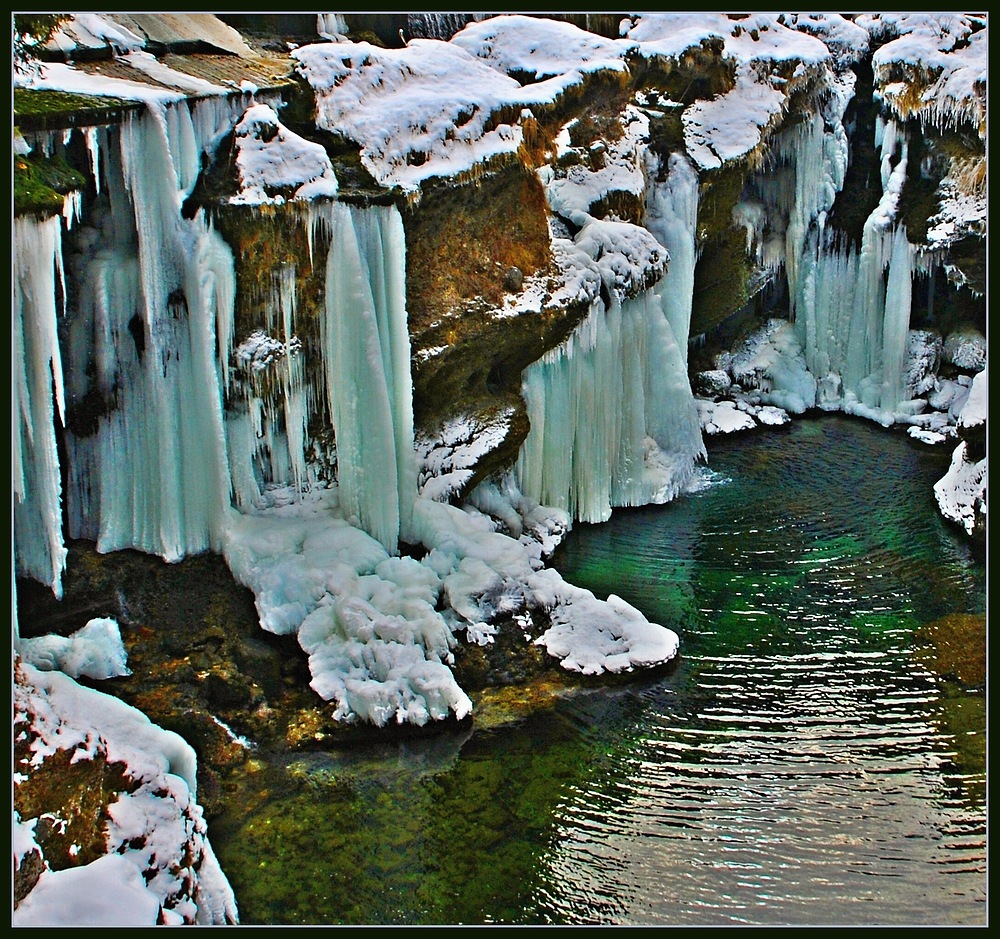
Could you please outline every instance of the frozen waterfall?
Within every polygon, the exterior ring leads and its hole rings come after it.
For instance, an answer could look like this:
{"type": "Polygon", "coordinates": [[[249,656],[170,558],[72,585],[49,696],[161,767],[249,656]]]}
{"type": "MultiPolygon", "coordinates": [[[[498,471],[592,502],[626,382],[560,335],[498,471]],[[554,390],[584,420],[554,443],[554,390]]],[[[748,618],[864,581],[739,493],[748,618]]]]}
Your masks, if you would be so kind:
{"type": "Polygon", "coordinates": [[[697,414],[684,363],[684,357],[658,295],[649,290],[634,299],[614,303],[607,312],[599,302],[568,340],[525,370],[522,385],[532,426],[516,464],[519,488],[532,499],[567,511],[574,518],[588,522],[607,521],[613,507],[667,502],[683,490],[704,450],[697,414]]]}
{"type": "Polygon", "coordinates": [[[669,157],[667,178],[664,183],[650,186],[647,198],[647,227],[668,252],[669,260],[667,271],[657,288],[666,315],[686,368],[697,256],[696,240],[699,193],[699,181],[697,171],[691,161],[683,154],[675,153],[669,157]]]}
{"type": "Polygon", "coordinates": [[[332,206],[332,240],[327,263],[326,314],[322,327],[327,396],[337,441],[338,479],[344,513],[394,553],[401,530],[407,530],[417,487],[417,472],[414,451],[409,337],[405,305],[404,236],[401,218],[395,208],[375,207],[364,211],[339,204],[332,206]]]}
{"type": "Polygon", "coordinates": [[[110,146],[102,165],[107,175],[102,190],[110,200],[79,239],[79,252],[72,261],[79,294],[67,324],[73,365],[70,392],[86,413],[67,434],[68,480],[67,504],[70,536],[95,540],[101,552],[134,547],[175,561],[189,553],[220,548],[229,491],[215,336],[216,292],[202,275],[204,222],[185,223],[179,206],[196,181],[202,151],[209,149],[230,124],[232,110],[210,100],[203,105],[210,113],[199,121],[187,106],[147,110],[122,124],[117,153],[110,146]]]}
{"type": "Polygon", "coordinates": [[[891,424],[904,404],[903,370],[910,316],[914,256],[903,227],[895,224],[898,200],[906,176],[907,149],[905,140],[891,123],[883,139],[883,196],[864,226],[860,248],[842,247],[820,232],[800,258],[796,290],[796,326],[809,370],[817,380],[817,406],[829,410],[839,409],[891,424]],[[899,156],[894,166],[888,158],[899,156]]]}
{"type": "Polygon", "coordinates": [[[57,597],[62,595],[61,578],[67,552],[62,539],[61,483],[55,431],[56,412],[61,423],[65,418],[62,362],[57,335],[57,279],[62,287],[61,219],[57,215],[41,222],[33,217],[15,218],[13,235],[17,248],[13,253],[13,340],[12,359],[15,369],[12,381],[12,464],[14,503],[14,532],[17,571],[51,586],[57,597]]]}

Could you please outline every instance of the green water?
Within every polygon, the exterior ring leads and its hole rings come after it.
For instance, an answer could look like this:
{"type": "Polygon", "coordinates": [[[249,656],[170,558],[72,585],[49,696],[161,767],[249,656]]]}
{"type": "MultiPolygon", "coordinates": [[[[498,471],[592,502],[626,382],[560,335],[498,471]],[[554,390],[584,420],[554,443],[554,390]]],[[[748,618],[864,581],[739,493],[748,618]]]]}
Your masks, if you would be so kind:
{"type": "MultiPolygon", "coordinates": [[[[617,512],[609,524],[576,528],[554,559],[563,576],[600,594],[616,593],[680,634],[682,657],[666,676],[560,696],[530,717],[497,729],[468,730],[346,753],[311,754],[248,779],[246,804],[212,823],[209,835],[238,896],[243,923],[904,924],[986,923],[985,694],[982,682],[958,679],[935,658],[924,627],[946,615],[985,613],[985,567],[936,513],[930,486],[946,470],[948,457],[864,422],[828,416],[749,438],[710,441],[710,487],[666,506],[617,512]]],[[[974,629],[951,654],[974,660],[984,641],[976,619],[974,629]]]]}

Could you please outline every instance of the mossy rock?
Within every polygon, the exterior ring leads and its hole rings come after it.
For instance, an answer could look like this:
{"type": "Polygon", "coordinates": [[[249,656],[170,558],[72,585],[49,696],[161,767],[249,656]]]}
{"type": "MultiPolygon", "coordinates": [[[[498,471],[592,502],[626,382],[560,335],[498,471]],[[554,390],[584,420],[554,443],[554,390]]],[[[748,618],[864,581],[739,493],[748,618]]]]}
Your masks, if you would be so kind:
{"type": "Polygon", "coordinates": [[[133,675],[95,683],[79,680],[116,696],[142,711],[155,723],[181,734],[194,748],[199,758],[199,799],[210,817],[222,808],[231,776],[250,756],[212,716],[261,747],[284,746],[287,725],[297,711],[309,707],[330,710],[310,688],[307,658],[294,637],[277,637],[261,630],[252,592],[236,583],[222,558],[209,554],[188,558],[174,565],[132,550],[100,555],[91,543],[70,542],[61,600],[56,600],[50,589],[27,579],[17,581],[18,617],[22,635],[70,634],[94,617],[110,617],[119,623],[133,675]]]}
{"type": "Polygon", "coordinates": [[[691,335],[697,335],[710,332],[741,310],[750,298],[750,279],[753,269],[745,251],[746,237],[744,231],[730,228],[718,233],[706,240],[695,270],[691,326],[691,335]]]}
{"type": "MultiPolygon", "coordinates": [[[[122,794],[135,791],[139,785],[127,775],[125,763],[108,763],[105,754],[99,753],[92,758],[77,759],[76,748],[56,750],[26,772],[22,772],[14,787],[14,808],[23,820],[38,819],[34,835],[51,870],[61,870],[90,863],[106,853],[106,829],[110,819],[108,809],[122,794]]],[[[14,724],[14,767],[32,760],[27,726],[14,724]]]]}
{"type": "Polygon", "coordinates": [[[628,60],[635,87],[658,92],[662,97],[688,105],[697,100],[710,100],[731,90],[735,84],[735,62],[724,57],[724,41],[721,36],[705,37],[699,44],[693,45],[677,57],[648,57],[635,53],[628,60]]]}
{"type": "Polygon", "coordinates": [[[13,194],[15,215],[36,214],[46,216],[61,213],[65,196],[72,191],[84,188],[86,181],[83,175],[71,167],[62,156],[56,155],[49,157],[32,153],[24,155],[15,155],[13,161],[13,194]]]}
{"type": "Polygon", "coordinates": [[[107,96],[97,96],[44,89],[13,88],[14,123],[23,131],[62,129],[70,127],[120,123],[128,112],[141,110],[144,106],[141,102],[107,96]]]}
{"type": "Polygon", "coordinates": [[[423,194],[418,204],[404,208],[403,216],[406,233],[407,304],[412,332],[417,333],[471,301],[481,302],[494,309],[503,304],[503,275],[515,266],[527,277],[546,267],[550,259],[549,238],[544,190],[535,175],[518,163],[474,183],[433,187],[423,194]]]}

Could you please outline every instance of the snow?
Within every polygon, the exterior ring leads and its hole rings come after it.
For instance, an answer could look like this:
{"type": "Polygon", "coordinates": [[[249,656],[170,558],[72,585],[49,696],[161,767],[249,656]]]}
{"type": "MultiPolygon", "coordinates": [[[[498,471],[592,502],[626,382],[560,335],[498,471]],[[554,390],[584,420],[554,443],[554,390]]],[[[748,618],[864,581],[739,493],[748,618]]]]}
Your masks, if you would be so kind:
{"type": "Polygon", "coordinates": [[[587,148],[569,146],[569,125],[565,125],[566,143],[560,147],[562,157],[574,153],[580,161],[563,169],[546,169],[542,175],[546,183],[547,198],[553,211],[578,225],[583,224],[590,215],[592,207],[613,192],[626,192],[641,198],[645,191],[644,154],[649,135],[649,117],[641,111],[630,106],[625,109],[621,120],[622,136],[617,140],[602,145],[600,153],[591,155],[587,148]]]}
{"type": "Polygon", "coordinates": [[[626,71],[625,55],[634,47],[633,43],[618,39],[609,39],[585,31],[569,23],[520,15],[492,17],[481,22],[469,24],[450,41],[505,73],[522,73],[538,81],[559,76],[601,70],[626,71]]]}
{"type": "Polygon", "coordinates": [[[227,94],[229,89],[170,68],[158,60],[151,53],[137,50],[120,57],[122,61],[161,84],[175,87],[190,95],[212,95],[227,94]]]}
{"type": "Polygon", "coordinates": [[[933,446],[945,442],[949,437],[945,434],[930,430],[925,430],[915,425],[911,425],[907,430],[908,435],[921,442],[933,446]]]}
{"type": "Polygon", "coordinates": [[[131,675],[131,671],[126,666],[127,655],[117,622],[108,618],[95,618],[67,637],[55,635],[21,639],[17,644],[17,650],[25,662],[43,671],[59,670],[74,678],[85,677],[97,680],[131,675]]]}
{"type": "Polygon", "coordinates": [[[986,230],[987,208],[985,177],[985,164],[981,184],[977,179],[978,164],[973,164],[971,180],[964,182],[952,175],[956,170],[960,173],[966,165],[954,160],[948,175],[942,182],[939,188],[941,199],[938,213],[930,218],[926,241],[931,245],[944,247],[968,235],[983,236],[986,230]]]}
{"type": "Polygon", "coordinates": [[[233,518],[226,558],[235,576],[254,591],[262,627],[280,634],[296,634],[309,659],[313,690],[334,704],[334,717],[346,722],[367,721],[381,726],[389,722],[422,724],[450,716],[460,720],[470,714],[473,705],[450,671],[456,632],[471,630],[473,640],[488,634],[494,618],[538,609],[559,622],[560,650],[574,635],[580,645],[576,657],[559,651],[568,668],[586,668],[588,674],[642,666],[648,657],[665,662],[677,646],[667,631],[615,606],[605,607],[588,592],[564,584],[556,573],[542,570],[542,559],[569,525],[567,516],[523,497],[509,482],[504,492],[488,488],[472,496],[464,509],[419,497],[414,503],[412,527],[405,532],[406,539],[429,550],[423,559],[391,557],[382,545],[344,520],[335,488],[233,518]],[[512,538],[475,503],[502,517],[512,538]]]}
{"type": "Polygon", "coordinates": [[[146,41],[140,36],[100,14],[77,13],[67,22],[62,24],[49,41],[49,47],[68,53],[77,52],[78,47],[93,49],[109,46],[119,54],[124,54],[143,49],[146,41]]]}
{"type": "Polygon", "coordinates": [[[379,183],[414,193],[425,179],[469,172],[474,166],[516,151],[522,142],[521,109],[551,104],[586,73],[597,69],[622,72],[626,54],[637,48],[642,55],[675,57],[713,35],[725,39],[725,55],[736,67],[736,87],[713,100],[695,102],[684,113],[688,150],[698,166],[709,169],[751,152],[788,102],[785,79],[775,82],[762,75],[779,63],[796,61],[813,70],[832,60],[825,44],[802,30],[788,28],[775,16],[761,14],[737,23],[721,14],[658,14],[638,18],[623,40],[601,39],[568,24],[517,15],[498,16],[469,25],[448,42],[414,39],[402,50],[379,49],[366,43],[334,42],[294,50],[299,70],[316,91],[320,127],[342,133],[360,143],[363,162],[379,183]],[[523,88],[508,72],[538,79],[523,88]]]}
{"type": "Polygon", "coordinates": [[[269,194],[269,189],[294,190],[291,200],[306,200],[337,195],[338,186],[330,158],[323,146],[304,139],[281,124],[273,107],[261,104],[248,108],[235,128],[236,164],[239,176],[240,193],[229,200],[232,204],[279,204],[285,200],[282,194],[269,194]]]}
{"type": "Polygon", "coordinates": [[[497,447],[508,435],[515,410],[508,407],[488,419],[475,416],[463,416],[449,420],[434,435],[420,434],[415,441],[418,464],[418,482],[421,496],[438,501],[450,501],[464,490],[480,460],[497,447]]]}
{"type": "Polygon", "coordinates": [[[645,287],[650,286],[663,274],[667,265],[667,252],[649,231],[628,222],[590,219],[575,237],[575,243],[595,264],[605,288],[620,302],[641,292],[645,287]]]}
{"type": "Polygon", "coordinates": [[[725,434],[752,429],[757,426],[752,416],[744,411],[738,408],[735,402],[727,400],[713,402],[703,399],[696,399],[700,421],[705,433],[712,435],[725,434]]]}
{"type": "Polygon", "coordinates": [[[689,106],[682,115],[687,151],[700,169],[717,169],[727,162],[745,156],[758,146],[763,136],[763,130],[782,113],[785,97],[781,91],[753,80],[749,67],[744,66],[737,71],[736,83],[732,91],[711,100],[699,101],[689,106]]]}
{"type": "MultiPolygon", "coordinates": [[[[109,806],[106,856],[73,872],[45,870],[33,890],[13,913],[13,925],[61,925],[72,915],[74,924],[154,924],[161,904],[168,909],[175,921],[214,923],[236,922],[236,901],[207,840],[207,827],[195,797],[196,758],[193,749],[176,734],[152,724],[145,715],[116,698],[81,686],[60,671],[43,672],[24,662],[17,667],[22,678],[14,684],[15,723],[24,726],[29,738],[27,764],[36,767],[58,751],[71,751],[73,762],[103,757],[108,763],[121,763],[135,786],[109,806]]],[[[21,853],[32,849],[27,840],[32,819],[20,820],[19,837],[21,853]]]]}
{"type": "Polygon", "coordinates": [[[824,43],[834,56],[838,69],[843,69],[857,61],[869,48],[869,31],[843,15],[834,13],[794,13],[779,15],[779,20],[787,26],[807,33],[820,39],[824,43]]]}
{"type": "Polygon", "coordinates": [[[974,377],[967,399],[961,411],[958,423],[960,428],[969,429],[986,423],[988,412],[988,390],[987,369],[984,363],[983,369],[974,377]]]}
{"type": "Polygon", "coordinates": [[[298,71],[311,85],[316,95],[318,127],[350,137],[361,145],[361,161],[380,185],[414,191],[427,178],[460,174],[493,157],[516,152],[523,138],[517,117],[495,120],[495,115],[516,105],[521,85],[456,45],[435,40],[414,39],[404,49],[383,49],[364,42],[334,42],[301,47],[292,53],[298,71]]]}
{"type": "Polygon", "coordinates": [[[988,70],[987,32],[984,18],[958,13],[913,13],[909,14],[872,14],[858,17],[859,24],[884,37],[897,36],[882,45],[873,55],[873,63],[884,101],[903,119],[916,116],[924,123],[938,128],[953,127],[968,121],[985,138],[985,92],[988,70]],[[917,101],[913,101],[914,84],[919,91],[917,101]],[[905,74],[909,81],[898,81],[905,74]]]}
{"type": "Polygon", "coordinates": [[[147,83],[107,77],[97,74],[83,71],[63,63],[40,63],[37,73],[29,76],[19,76],[15,81],[16,86],[37,89],[59,90],[98,96],[108,96],[141,102],[154,106],[178,101],[186,97],[185,92],[147,83]]]}
{"type": "Polygon", "coordinates": [[[955,449],[948,471],[934,486],[934,492],[941,514],[963,527],[970,536],[978,525],[986,525],[987,458],[975,461],[969,459],[967,441],[962,441],[955,449]]]}
{"type": "Polygon", "coordinates": [[[682,115],[687,153],[700,169],[715,169],[730,161],[744,157],[758,146],[765,132],[783,112],[788,100],[786,79],[768,74],[778,62],[798,62],[803,70],[820,68],[831,60],[830,52],[823,42],[807,33],[785,26],[780,16],[759,13],[735,21],[725,14],[707,13],[644,14],[633,23],[626,36],[638,43],[640,54],[649,57],[659,56],[675,59],[688,50],[715,36],[724,41],[723,54],[735,67],[735,84],[730,90],[712,99],[696,101],[687,107],[682,115]]]}
{"type": "Polygon", "coordinates": [[[131,861],[119,855],[107,854],[84,866],[57,871],[45,870],[33,889],[12,914],[12,926],[122,927],[156,925],[161,903],[156,894],[147,888],[141,873],[131,861]]]}
{"type": "Polygon", "coordinates": [[[942,356],[945,361],[964,371],[977,372],[985,368],[987,359],[987,340],[979,330],[971,326],[964,326],[949,333],[945,340],[942,356]]]}
{"type": "Polygon", "coordinates": [[[678,636],[672,631],[650,622],[635,608],[614,594],[605,601],[598,600],[588,592],[565,583],[550,568],[536,573],[531,583],[537,595],[544,595],[546,604],[551,607],[552,626],[535,642],[558,659],[563,668],[587,675],[630,671],[637,667],[651,667],[668,661],[676,655],[679,644],[678,636]]]}
{"type": "MultiPolygon", "coordinates": [[[[593,675],[661,664],[677,654],[678,637],[614,595],[603,601],[565,582],[543,563],[575,518],[606,518],[614,505],[666,500],[697,483],[701,435],[779,424],[817,404],[907,423],[914,438],[936,444],[987,420],[986,338],[962,332],[949,337],[944,359],[977,375],[965,382],[936,379],[928,350],[907,327],[913,253],[895,219],[908,156],[891,122],[883,134],[883,195],[858,256],[822,248],[811,266],[804,257],[811,227],[820,229],[847,162],[842,117],[849,87],[823,75],[833,103],[791,142],[797,171],[783,256],[796,306],[804,289],[851,283],[851,303],[804,312],[799,324],[773,323],[715,372],[720,401],[692,398],[685,369],[696,240],[698,173],[750,155],[787,107],[790,89],[857,58],[874,36],[881,97],[903,120],[910,115],[897,75],[911,66],[924,82],[915,116],[937,127],[972,121],[982,134],[987,34],[975,17],[958,14],[874,14],[851,21],[838,14],[656,14],[626,19],[624,40],[603,39],[563,23],[512,14],[470,24],[449,42],[416,39],[396,51],[348,41],[338,14],[318,14],[317,34],[331,41],[298,49],[293,58],[316,94],[320,128],[355,139],[376,182],[413,194],[431,177],[464,177],[517,153],[531,108],[547,108],[596,69],[622,75],[630,54],[675,58],[715,37],[735,75],[732,89],[684,108],[686,155],[670,156],[665,185],[647,183],[660,168],[648,154],[649,114],[629,107],[620,140],[572,153],[568,124],[555,144],[568,166],[542,173],[551,207],[579,230],[553,226],[557,290],[535,277],[495,315],[515,317],[573,301],[592,304],[592,313],[566,343],[524,374],[532,431],[513,477],[481,483],[460,507],[445,503],[466,487],[476,465],[505,435],[511,414],[451,422],[414,452],[398,213],[320,206],[312,219],[335,233],[327,267],[321,386],[305,387],[304,353],[295,333],[294,271],[275,272],[274,323],[234,344],[233,256],[203,219],[181,223],[178,211],[215,139],[235,127],[241,204],[333,198],[338,188],[327,152],[284,126],[271,107],[238,102],[192,111],[179,99],[227,90],[168,68],[145,51],[143,39],[96,14],[76,14],[71,43],[91,48],[111,42],[128,65],[160,84],[112,79],[47,62],[19,84],[125,98],[149,105],[146,117],[127,121],[116,152],[106,131],[86,135],[96,183],[130,225],[95,236],[78,300],[86,315],[68,327],[75,356],[81,335],[101,337],[90,365],[100,390],[127,389],[129,397],[89,444],[68,436],[67,499],[72,534],[98,539],[102,550],[133,546],[172,558],[210,547],[223,551],[236,577],[253,589],[263,628],[296,636],[309,657],[313,686],[343,721],[422,723],[468,717],[473,704],[450,670],[455,642],[489,643],[501,623],[551,623],[535,641],[570,670],[593,675]],[[335,418],[339,485],[320,485],[306,467],[307,415],[325,406],[335,418]],[[822,346],[819,312],[832,324],[849,307],[862,313],[853,332],[877,337],[877,348],[822,346]],[[590,213],[614,191],[646,198],[646,228],[590,213]],[[223,414],[233,361],[249,377],[242,409],[223,414]],[[154,365],[137,361],[127,323],[140,319],[154,365]],[[280,395],[267,401],[252,377],[279,373],[280,395]],[[180,289],[190,312],[179,327],[166,299],[180,289]],[[422,559],[395,556],[400,539],[425,549],[422,559]],[[907,395],[925,394],[933,413],[917,415],[907,395]]],[[[39,718],[38,760],[58,747],[125,761],[144,784],[114,805],[108,836],[116,844],[144,843],[74,871],[47,872],[15,914],[15,925],[127,925],[153,922],[162,898],[176,887],[180,845],[196,840],[202,857],[198,905],[167,913],[169,921],[235,919],[235,903],[208,843],[194,796],[195,756],[188,744],[130,709],[31,664],[95,678],[128,673],[114,621],[97,619],[72,636],[19,641],[39,718]]],[[[53,431],[65,401],[58,344],[61,234],[80,214],[76,196],[61,219],[15,221],[15,524],[18,570],[61,589],[60,469],[53,431]]],[[[935,491],[942,512],[972,532],[985,518],[986,460],[971,461],[964,440],[935,491]]],[[[952,168],[929,239],[942,244],[985,226],[985,197],[952,168]]],[[[751,251],[760,246],[762,202],[740,208],[751,251]]],[[[32,820],[15,820],[15,855],[32,850],[32,820]]]]}
{"type": "MultiPolygon", "coordinates": [[[[324,149],[290,132],[267,105],[232,105],[205,129],[182,107],[164,107],[183,94],[222,93],[220,88],[171,72],[106,20],[82,15],[74,27],[122,46],[123,60],[176,90],[110,80],[55,63],[43,66],[31,84],[126,96],[151,104],[151,120],[126,124],[120,181],[133,195],[139,256],[115,250],[130,234],[122,231],[100,246],[101,272],[91,270],[93,324],[119,348],[129,348],[123,322],[110,324],[107,296],[126,297],[123,316],[140,313],[161,354],[180,349],[183,362],[216,330],[220,356],[161,384],[136,362],[94,362],[105,388],[128,386],[139,393],[90,445],[70,439],[71,459],[87,464],[67,495],[75,534],[98,537],[104,549],[133,544],[172,558],[210,546],[241,556],[233,534],[242,530],[224,501],[230,484],[244,513],[278,509],[273,486],[291,486],[298,494],[320,482],[307,467],[308,415],[324,398],[336,424],[339,486],[321,491],[345,529],[335,528],[354,549],[372,532],[383,553],[366,544],[351,577],[366,578],[392,554],[419,491],[407,397],[405,328],[385,312],[403,293],[378,266],[402,253],[398,219],[340,208],[314,212],[312,223],[337,231],[329,258],[323,341],[327,376],[320,387],[306,386],[304,352],[295,333],[294,271],[276,272],[273,323],[234,344],[232,257],[203,223],[177,228],[176,211],[219,131],[236,126],[241,203],[332,197],[337,185],[324,149]],[[189,413],[211,452],[181,480],[152,451],[201,452],[172,431],[171,411],[189,413]],[[134,465],[133,483],[161,476],[159,493],[148,505],[118,500],[111,466],[134,465]],[[183,283],[194,329],[189,337],[174,334],[162,300],[183,283]],[[199,488],[209,498],[184,519],[171,518],[163,507],[195,489],[194,477],[218,481],[199,488]],[[239,406],[222,416],[213,369],[239,406]],[[280,395],[269,400],[253,375],[279,375],[280,395]],[[141,440],[125,432],[151,413],[158,422],[141,440]],[[367,481],[394,464],[384,487],[371,491],[367,481]],[[214,403],[195,414],[196,388],[214,403]],[[357,419],[359,411],[382,415],[375,424],[357,419]],[[229,381],[234,360],[245,390],[229,381]],[[155,184],[141,181],[155,165],[155,184]],[[396,298],[384,309],[374,296],[396,298]]],[[[396,51],[344,40],[344,24],[333,14],[320,14],[316,29],[328,41],[297,50],[294,59],[316,94],[321,126],[359,141],[364,162],[381,183],[413,192],[430,176],[460,176],[518,149],[526,108],[547,106],[596,69],[622,75],[632,54],[674,59],[713,38],[735,77],[732,90],[686,107],[683,119],[691,155],[670,157],[664,186],[646,182],[660,167],[647,153],[650,111],[627,108],[619,140],[571,153],[568,124],[558,138],[564,166],[544,177],[551,206],[577,229],[572,236],[554,220],[553,254],[561,275],[554,295],[546,296],[545,278],[527,279],[523,293],[507,299],[498,316],[524,315],[566,302],[588,302],[599,311],[573,340],[547,358],[548,369],[618,369],[601,332],[616,333],[615,318],[636,299],[648,320],[622,347],[646,355],[643,382],[666,383],[683,408],[669,408],[678,425],[636,403],[641,382],[625,375],[619,412],[633,423],[615,430],[627,467],[608,501],[669,498],[699,450],[698,411],[683,380],[695,248],[699,170],[748,155],[786,105],[791,89],[864,51],[870,34],[888,40],[878,61],[906,63],[937,28],[946,39],[929,57],[955,82],[967,81],[984,44],[974,17],[876,16],[851,21],[837,14],[654,14],[626,19],[623,39],[604,39],[563,23],[512,14],[469,24],[449,42],[416,39],[396,51]],[[595,206],[615,191],[646,198],[647,229],[612,217],[594,218],[595,206]]],[[[883,134],[884,198],[870,221],[864,290],[889,268],[889,291],[870,310],[894,313],[880,328],[881,359],[857,380],[814,364],[812,340],[782,327],[729,366],[740,385],[732,401],[699,403],[705,429],[779,423],[813,405],[845,404],[860,413],[905,417],[926,434],[943,432],[933,416],[919,422],[895,385],[930,393],[930,370],[914,379],[904,316],[913,263],[901,232],[891,226],[907,161],[891,123],[883,134]]],[[[841,116],[848,89],[824,77],[835,92],[822,115],[787,144],[798,167],[784,254],[791,287],[820,272],[800,265],[811,226],[820,227],[844,168],[841,116]]],[[[509,414],[487,424],[456,423],[420,446],[422,496],[442,500],[464,490],[478,461],[502,438],[509,414]]],[[[297,631],[324,597],[341,597],[308,561],[316,547],[298,523],[301,584],[282,595],[272,583],[285,562],[263,547],[249,564],[265,620],[280,631],[297,631]]],[[[469,584],[487,575],[463,555],[438,586],[468,612],[469,584]]],[[[526,376],[537,417],[556,405],[557,381],[526,376]]],[[[37,569],[57,587],[61,542],[43,549],[37,569]]],[[[393,631],[390,609],[364,623],[349,609],[349,629],[393,631]]],[[[747,201],[741,214],[751,246],[760,241],[759,204],[747,201]]],[[[89,135],[86,142],[95,168],[107,162],[108,136],[89,135]]],[[[570,472],[552,491],[558,504],[578,484],[570,472]]],[[[381,579],[402,592],[411,586],[405,568],[381,579]]],[[[39,484],[58,505],[58,471],[39,484]]],[[[55,415],[32,417],[24,426],[51,426],[55,415]]],[[[46,462],[22,456],[23,476],[46,462]]],[[[943,405],[955,421],[962,392],[943,405]]],[[[424,636],[443,665],[449,650],[424,636]]],[[[22,389],[43,380],[25,376],[22,389]]],[[[844,352],[852,363],[863,349],[844,352]]]]}

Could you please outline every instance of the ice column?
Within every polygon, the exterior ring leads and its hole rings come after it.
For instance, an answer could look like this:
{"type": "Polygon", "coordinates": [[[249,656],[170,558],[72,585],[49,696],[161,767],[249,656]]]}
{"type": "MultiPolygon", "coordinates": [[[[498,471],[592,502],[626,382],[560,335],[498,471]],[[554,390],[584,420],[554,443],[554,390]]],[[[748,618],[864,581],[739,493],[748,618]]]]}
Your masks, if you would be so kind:
{"type": "Polygon", "coordinates": [[[681,351],[658,297],[649,291],[607,311],[598,303],[568,341],[525,370],[522,384],[531,426],[515,469],[521,492],[540,503],[563,509],[576,519],[590,522],[607,521],[613,507],[667,502],[686,486],[697,460],[704,452],[696,411],[681,351]]]}
{"type": "Polygon", "coordinates": [[[61,238],[61,217],[55,216],[42,220],[28,216],[14,219],[12,342],[13,373],[12,380],[12,463],[14,506],[14,531],[17,573],[29,576],[51,586],[57,597],[62,595],[61,577],[67,553],[62,539],[61,482],[55,432],[56,409],[61,422],[64,418],[64,399],[62,365],[57,336],[57,277],[62,281],[61,238]]]}
{"type": "Polygon", "coordinates": [[[892,247],[885,298],[882,341],[882,381],[879,406],[884,412],[893,412],[898,409],[903,399],[904,389],[903,371],[906,358],[912,298],[913,253],[904,228],[900,225],[892,236],[892,247]]]}
{"type": "Polygon", "coordinates": [[[863,227],[860,250],[842,246],[821,234],[803,252],[796,281],[796,328],[803,345],[807,366],[818,382],[817,405],[828,410],[841,409],[887,423],[893,422],[904,394],[902,373],[910,315],[913,253],[902,227],[894,227],[899,199],[907,171],[907,143],[892,121],[881,132],[883,196],[863,227]]]}
{"type": "MultiPolygon", "coordinates": [[[[684,154],[674,153],[669,157],[666,183],[650,187],[647,203],[647,227],[668,252],[669,262],[666,274],[656,289],[686,367],[687,363],[687,350],[693,301],[699,183],[696,169],[684,154]]],[[[650,160],[658,159],[650,154],[650,160]]]]}
{"type": "Polygon", "coordinates": [[[101,552],[133,547],[172,560],[220,545],[229,493],[216,346],[216,317],[221,288],[218,279],[200,267],[206,249],[203,222],[182,220],[181,201],[193,185],[205,141],[216,134],[225,109],[214,105],[205,116],[195,120],[186,104],[169,109],[152,109],[123,123],[113,182],[106,187],[112,201],[103,238],[83,270],[74,343],[91,330],[93,386],[106,406],[93,433],[68,434],[71,469],[69,523],[72,536],[95,539],[101,552]]]}
{"type": "Polygon", "coordinates": [[[282,264],[272,271],[271,289],[263,304],[266,312],[265,331],[256,330],[235,349],[235,357],[242,370],[237,393],[233,393],[228,366],[224,364],[225,388],[231,407],[225,416],[234,494],[239,507],[246,509],[259,503],[262,486],[268,484],[289,485],[302,492],[311,482],[307,457],[310,446],[308,427],[314,396],[306,380],[304,352],[294,330],[297,304],[296,269],[293,264],[282,264]]]}
{"type": "Polygon", "coordinates": [[[409,339],[405,303],[405,247],[402,221],[397,210],[388,206],[360,210],[339,203],[332,205],[331,244],[327,262],[326,307],[323,334],[326,392],[336,439],[340,498],[344,513],[391,551],[396,550],[400,533],[408,531],[416,488],[409,339]]]}

